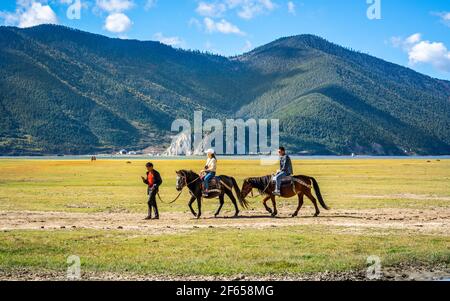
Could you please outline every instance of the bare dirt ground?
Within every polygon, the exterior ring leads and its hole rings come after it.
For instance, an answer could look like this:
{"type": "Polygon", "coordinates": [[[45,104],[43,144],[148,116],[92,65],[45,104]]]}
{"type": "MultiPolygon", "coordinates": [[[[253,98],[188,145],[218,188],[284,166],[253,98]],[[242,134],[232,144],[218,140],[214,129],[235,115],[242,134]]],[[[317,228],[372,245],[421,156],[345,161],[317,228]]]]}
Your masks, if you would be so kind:
{"type": "Polygon", "coordinates": [[[197,229],[213,228],[222,229],[262,229],[306,225],[319,225],[336,227],[333,231],[350,234],[371,233],[382,234],[388,230],[400,230],[420,234],[433,234],[450,236],[450,208],[406,209],[387,208],[373,209],[340,209],[328,211],[323,211],[319,218],[312,218],[313,212],[311,208],[304,209],[298,218],[292,218],[287,214],[293,212],[293,208],[283,208],[278,218],[271,218],[267,212],[256,210],[244,213],[238,218],[231,218],[232,212],[224,212],[223,217],[213,218],[210,212],[206,212],[200,220],[195,219],[190,213],[163,213],[160,220],[143,221],[145,214],[123,213],[78,213],[31,211],[0,211],[0,230],[4,231],[13,230],[91,229],[98,230],[125,230],[144,231],[149,234],[162,234],[187,232],[197,229]]]}
{"type": "MultiPolygon", "coordinates": [[[[399,265],[392,267],[387,267],[381,269],[379,278],[368,278],[366,270],[354,270],[342,272],[330,272],[328,271],[317,273],[297,275],[269,275],[261,277],[257,276],[236,275],[227,277],[217,276],[196,276],[140,275],[128,273],[92,272],[85,272],[81,274],[80,281],[366,281],[370,280],[379,281],[450,281],[450,269],[444,265],[432,265],[419,264],[413,265],[410,264],[406,265],[399,265]]],[[[4,271],[0,270],[0,281],[68,281],[66,271],[51,271],[39,270],[39,271],[23,268],[12,271],[4,271]]]]}

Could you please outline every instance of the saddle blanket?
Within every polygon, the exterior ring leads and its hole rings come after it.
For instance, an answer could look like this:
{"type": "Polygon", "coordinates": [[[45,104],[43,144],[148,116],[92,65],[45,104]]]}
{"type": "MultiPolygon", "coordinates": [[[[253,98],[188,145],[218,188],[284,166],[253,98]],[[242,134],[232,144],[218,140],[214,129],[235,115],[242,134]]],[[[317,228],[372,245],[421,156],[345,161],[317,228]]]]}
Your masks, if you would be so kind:
{"type": "MultiPolygon", "coordinates": [[[[300,184],[306,187],[311,189],[312,187],[313,186],[306,183],[302,180],[294,177],[295,176],[286,176],[281,179],[281,185],[282,187],[291,186],[291,185],[294,186],[295,182],[300,184]]],[[[276,183],[274,176],[272,179],[273,185],[277,184],[276,183]]]]}

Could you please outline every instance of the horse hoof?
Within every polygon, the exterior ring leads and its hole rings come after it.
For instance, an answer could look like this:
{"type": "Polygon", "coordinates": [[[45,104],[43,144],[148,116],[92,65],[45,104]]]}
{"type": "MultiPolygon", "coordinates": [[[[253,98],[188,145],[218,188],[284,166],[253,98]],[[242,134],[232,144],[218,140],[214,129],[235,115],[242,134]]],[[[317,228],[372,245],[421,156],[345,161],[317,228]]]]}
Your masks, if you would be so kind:
{"type": "Polygon", "coordinates": [[[277,213],[273,213],[271,214],[272,218],[275,218],[277,215],[277,213]]]}
{"type": "Polygon", "coordinates": [[[319,214],[321,213],[317,213],[313,216],[315,217],[319,217],[319,214]]]}
{"type": "Polygon", "coordinates": [[[299,215],[297,214],[292,214],[291,217],[293,218],[295,218],[299,215]]]}

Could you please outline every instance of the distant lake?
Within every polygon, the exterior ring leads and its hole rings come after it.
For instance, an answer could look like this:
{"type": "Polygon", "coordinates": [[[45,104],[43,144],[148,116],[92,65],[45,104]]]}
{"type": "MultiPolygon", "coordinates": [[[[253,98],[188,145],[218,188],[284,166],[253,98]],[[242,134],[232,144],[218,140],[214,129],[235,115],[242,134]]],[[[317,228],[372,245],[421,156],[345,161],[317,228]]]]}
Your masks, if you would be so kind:
{"type": "MultiPolygon", "coordinates": [[[[439,160],[450,159],[450,155],[440,156],[354,156],[356,157],[348,156],[298,156],[294,155],[290,157],[295,160],[338,160],[361,159],[387,159],[410,160],[439,160]]],[[[118,155],[97,155],[98,160],[104,159],[111,160],[200,160],[206,158],[203,156],[185,156],[173,157],[157,156],[137,155],[133,156],[125,155],[122,156],[118,155]]],[[[69,155],[67,156],[0,156],[0,159],[29,160],[90,160],[92,156],[88,155],[75,156],[69,155]]],[[[222,156],[218,155],[218,158],[225,160],[259,160],[266,156],[257,156],[253,155],[243,156],[222,156]]]]}

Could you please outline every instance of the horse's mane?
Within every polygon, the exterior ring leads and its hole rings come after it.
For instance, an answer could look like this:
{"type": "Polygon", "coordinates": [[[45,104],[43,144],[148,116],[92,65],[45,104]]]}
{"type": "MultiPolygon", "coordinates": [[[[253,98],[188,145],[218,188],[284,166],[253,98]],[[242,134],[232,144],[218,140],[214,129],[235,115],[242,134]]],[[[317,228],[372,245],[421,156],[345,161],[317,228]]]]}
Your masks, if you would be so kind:
{"type": "Polygon", "coordinates": [[[266,176],[262,177],[258,177],[252,178],[247,179],[248,182],[262,194],[265,194],[264,190],[268,187],[271,181],[272,177],[273,176],[266,176]]]}
{"type": "Polygon", "coordinates": [[[187,177],[191,178],[195,177],[199,177],[199,175],[193,171],[191,170],[180,170],[179,173],[181,173],[185,175],[187,177]]]}

